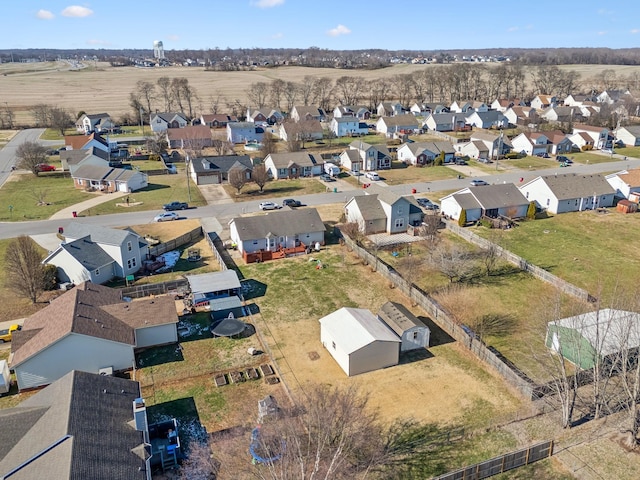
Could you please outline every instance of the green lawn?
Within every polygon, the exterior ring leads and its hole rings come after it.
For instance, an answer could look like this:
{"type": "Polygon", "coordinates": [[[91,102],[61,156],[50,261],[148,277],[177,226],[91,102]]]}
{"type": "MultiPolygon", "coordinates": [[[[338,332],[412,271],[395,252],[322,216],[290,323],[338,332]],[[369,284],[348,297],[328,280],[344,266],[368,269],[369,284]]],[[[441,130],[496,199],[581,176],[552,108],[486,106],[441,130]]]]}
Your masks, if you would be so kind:
{"type": "Polygon", "coordinates": [[[91,208],[91,209],[79,212],[79,216],[88,216],[137,211],[158,210],[162,208],[162,205],[174,201],[188,201],[190,206],[205,206],[206,202],[197,187],[191,181],[188,189],[185,175],[158,175],[149,177],[149,185],[144,189],[133,192],[129,195],[130,201],[130,207],[125,207],[116,205],[124,203],[122,198],[117,198],[91,208]],[[191,199],[189,200],[189,192],[190,191],[191,199]]]}
{"type": "Polygon", "coordinates": [[[638,147],[631,147],[615,148],[615,153],[621,155],[629,157],[638,158],[640,158],[640,146],[636,146],[638,147]]]}
{"type": "Polygon", "coordinates": [[[91,198],[93,194],[74,188],[73,181],[67,174],[59,172],[48,172],[37,176],[30,174],[22,174],[18,176],[19,180],[6,182],[0,190],[0,221],[10,221],[43,220],[48,218],[54,213],[64,208],[91,198]],[[38,205],[38,198],[42,198],[46,204],[38,205]]]}
{"type": "MultiPolygon", "coordinates": [[[[391,170],[378,171],[381,178],[389,185],[397,185],[415,182],[426,182],[440,180],[457,178],[458,172],[446,166],[420,167],[411,166],[399,161],[393,161],[391,170]]],[[[356,177],[344,174],[340,178],[355,186],[364,183],[372,183],[368,179],[361,177],[359,181],[356,177]]]]}
{"type": "Polygon", "coordinates": [[[558,167],[559,163],[553,158],[546,159],[535,156],[528,156],[518,159],[502,159],[498,161],[499,165],[508,165],[508,166],[524,170],[536,170],[554,168],[558,167]]]}
{"type": "Polygon", "coordinates": [[[325,192],[327,186],[317,178],[298,178],[294,179],[272,180],[266,183],[261,194],[258,186],[254,183],[247,183],[241,190],[240,194],[237,196],[237,190],[227,183],[222,186],[232,199],[238,202],[254,200],[258,200],[262,197],[270,196],[281,197],[291,197],[325,192]]]}

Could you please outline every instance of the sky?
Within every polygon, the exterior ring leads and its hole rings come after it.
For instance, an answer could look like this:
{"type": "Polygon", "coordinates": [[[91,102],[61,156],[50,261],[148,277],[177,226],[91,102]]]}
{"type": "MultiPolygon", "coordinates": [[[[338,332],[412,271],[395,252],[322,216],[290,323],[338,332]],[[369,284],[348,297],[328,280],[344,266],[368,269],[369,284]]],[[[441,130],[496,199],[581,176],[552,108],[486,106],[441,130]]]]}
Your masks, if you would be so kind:
{"type": "Polygon", "coordinates": [[[640,3],[636,0],[621,0],[617,2],[548,0],[506,2],[502,0],[468,0],[446,1],[422,0],[216,0],[102,0],[98,2],[75,3],[71,0],[2,0],[0,40],[0,49],[50,48],[57,49],[152,49],[154,40],[162,40],[165,50],[232,48],[299,48],[318,47],[324,49],[350,50],[376,48],[391,50],[445,50],[487,48],[530,48],[583,47],[640,48],[640,3]]]}

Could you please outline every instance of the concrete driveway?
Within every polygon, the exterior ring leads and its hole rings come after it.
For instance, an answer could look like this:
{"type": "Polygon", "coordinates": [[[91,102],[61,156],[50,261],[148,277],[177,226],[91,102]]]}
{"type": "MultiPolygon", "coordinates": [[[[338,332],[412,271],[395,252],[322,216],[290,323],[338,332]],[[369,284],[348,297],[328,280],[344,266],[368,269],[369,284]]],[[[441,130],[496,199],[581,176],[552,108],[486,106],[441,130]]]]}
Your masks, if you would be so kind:
{"type": "Polygon", "coordinates": [[[228,195],[223,186],[219,184],[213,185],[198,185],[198,188],[205,199],[208,205],[230,203],[234,203],[233,199],[228,195]]]}

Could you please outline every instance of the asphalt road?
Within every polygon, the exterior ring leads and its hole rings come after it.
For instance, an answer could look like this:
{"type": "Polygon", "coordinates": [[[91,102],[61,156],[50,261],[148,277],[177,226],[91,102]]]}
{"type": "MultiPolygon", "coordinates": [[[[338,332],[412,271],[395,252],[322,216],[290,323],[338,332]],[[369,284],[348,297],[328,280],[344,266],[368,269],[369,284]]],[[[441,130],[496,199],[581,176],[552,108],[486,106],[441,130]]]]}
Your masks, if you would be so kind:
{"type": "Polygon", "coordinates": [[[11,167],[16,164],[16,151],[19,145],[25,142],[30,141],[34,142],[38,141],[45,129],[29,129],[20,131],[0,150],[0,188],[7,180],[11,173],[11,167]]]}
{"type": "MultiPolygon", "coordinates": [[[[143,212],[123,213],[64,220],[48,220],[25,222],[8,222],[0,223],[0,238],[12,238],[22,235],[53,233],[57,232],[59,227],[65,228],[71,223],[77,221],[92,225],[100,225],[109,227],[137,225],[152,222],[155,216],[160,210],[143,212]]],[[[491,184],[502,183],[513,183],[520,185],[520,178],[525,183],[539,176],[569,173],[592,174],[600,174],[627,169],[640,168],[640,159],[630,158],[625,160],[623,156],[615,155],[618,161],[587,165],[574,165],[567,168],[556,167],[551,169],[530,171],[512,170],[485,175],[480,178],[491,184]]],[[[278,201],[278,198],[262,198],[256,201],[210,205],[180,212],[181,217],[195,219],[212,217],[225,219],[251,212],[257,212],[261,201],[278,201]]],[[[385,187],[400,195],[412,194],[412,189],[416,189],[418,194],[456,190],[469,186],[470,178],[416,183],[385,187]]],[[[9,171],[17,146],[24,141],[36,141],[43,131],[42,129],[30,129],[18,133],[0,152],[0,186],[9,175],[4,172],[9,171]]],[[[362,188],[342,191],[309,195],[298,197],[305,205],[312,206],[337,203],[343,204],[352,196],[365,194],[362,188]]],[[[380,174],[384,179],[384,171],[380,174]]]]}

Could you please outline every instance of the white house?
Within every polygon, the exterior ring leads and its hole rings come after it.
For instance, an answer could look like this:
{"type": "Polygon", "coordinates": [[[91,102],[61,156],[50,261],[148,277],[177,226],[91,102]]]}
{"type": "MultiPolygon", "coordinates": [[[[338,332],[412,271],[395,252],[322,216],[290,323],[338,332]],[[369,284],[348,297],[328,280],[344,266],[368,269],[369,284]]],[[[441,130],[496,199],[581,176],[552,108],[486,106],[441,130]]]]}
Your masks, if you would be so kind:
{"type": "Polygon", "coordinates": [[[550,140],[543,132],[522,132],[511,140],[514,151],[519,152],[524,152],[528,155],[532,156],[540,154],[549,153],[551,149],[550,140]]]}
{"type": "Polygon", "coordinates": [[[602,175],[582,175],[570,173],[564,174],[540,176],[518,188],[529,201],[535,201],[539,207],[555,214],[576,211],[580,211],[613,206],[615,194],[615,190],[602,175]]]}
{"type": "Polygon", "coordinates": [[[387,169],[391,169],[391,160],[390,153],[386,145],[372,145],[359,140],[355,140],[350,143],[349,148],[358,152],[362,161],[362,171],[373,171],[387,169]]]}
{"type": "Polygon", "coordinates": [[[57,274],[60,281],[78,284],[88,281],[98,284],[104,283],[114,278],[124,278],[128,275],[134,275],[141,267],[148,254],[148,245],[144,239],[130,230],[124,229],[115,229],[72,222],[64,229],[65,241],[54,251],[43,260],[43,264],[51,264],[57,266],[57,274]]]}
{"type": "Polygon", "coordinates": [[[611,105],[621,100],[625,95],[629,95],[631,93],[627,90],[620,90],[612,89],[610,90],[605,90],[596,96],[596,101],[599,103],[605,103],[611,105]]]}
{"type": "Polygon", "coordinates": [[[627,146],[640,146],[640,125],[634,125],[632,126],[627,126],[616,129],[615,134],[616,141],[621,141],[627,146]]]}
{"type": "Polygon", "coordinates": [[[390,117],[380,117],[376,123],[376,128],[377,132],[390,136],[396,133],[413,133],[419,129],[420,127],[419,123],[414,115],[410,114],[400,114],[390,117]]]}
{"type": "Polygon", "coordinates": [[[421,320],[412,313],[403,305],[393,302],[386,302],[381,308],[378,313],[378,318],[384,322],[401,340],[401,352],[425,348],[429,347],[430,329],[421,320]]]}
{"type": "Polygon", "coordinates": [[[326,115],[325,111],[321,108],[313,106],[304,106],[296,105],[291,109],[290,116],[296,123],[303,120],[316,120],[320,122],[324,121],[326,119],[326,115]]]}
{"type": "Polygon", "coordinates": [[[501,132],[500,134],[485,130],[474,130],[471,134],[470,139],[472,142],[479,141],[484,144],[488,151],[489,158],[495,158],[499,156],[503,156],[511,150],[512,144],[509,138],[501,132]]]}
{"type": "Polygon", "coordinates": [[[466,123],[466,113],[456,113],[452,112],[450,113],[432,113],[427,116],[423,122],[423,127],[425,127],[429,130],[436,131],[461,131],[470,129],[466,123]]]}
{"type": "Polygon", "coordinates": [[[109,131],[114,128],[114,124],[111,120],[109,113],[100,113],[98,114],[82,114],[78,119],[75,124],[77,131],[84,134],[88,134],[95,131],[98,132],[109,131]]]}
{"type": "Polygon", "coordinates": [[[94,132],[88,135],[65,135],[65,146],[67,150],[78,150],[82,149],[89,150],[95,148],[104,152],[109,153],[111,150],[110,144],[98,133],[94,131],[94,132]]]}
{"type": "Polygon", "coordinates": [[[360,120],[366,120],[370,118],[371,114],[370,110],[363,106],[339,105],[334,108],[333,113],[333,118],[354,117],[360,120]]]}
{"type": "Polygon", "coordinates": [[[441,214],[457,220],[464,209],[467,221],[471,222],[476,221],[485,216],[492,218],[502,216],[510,218],[522,218],[526,216],[529,202],[513,183],[468,187],[446,196],[440,199],[441,214]]]}
{"type": "Polygon", "coordinates": [[[390,117],[400,115],[404,113],[404,107],[398,102],[380,102],[377,107],[376,110],[377,115],[381,117],[386,116],[390,117]]]}
{"type": "Polygon", "coordinates": [[[369,129],[366,123],[360,121],[357,117],[351,116],[344,116],[342,117],[334,117],[331,121],[329,127],[330,131],[337,137],[354,136],[366,135],[369,129]]]}
{"type": "Polygon", "coordinates": [[[346,374],[348,377],[396,365],[398,365],[401,339],[369,310],[356,308],[344,307],[320,319],[320,339],[323,345],[346,374]]]}
{"type": "Polygon", "coordinates": [[[340,164],[345,170],[353,172],[360,172],[364,169],[362,168],[363,162],[359,151],[354,149],[343,150],[339,157],[340,159],[340,164]]]}
{"type": "Polygon", "coordinates": [[[467,112],[467,115],[465,119],[467,125],[482,129],[497,128],[507,127],[508,121],[504,115],[498,111],[492,110],[490,111],[479,111],[467,112]]]}
{"type": "Polygon", "coordinates": [[[325,227],[316,208],[302,208],[297,210],[285,211],[274,211],[264,215],[233,218],[229,223],[231,241],[235,243],[240,253],[251,253],[262,250],[274,252],[284,248],[290,248],[298,246],[302,243],[306,245],[324,244],[325,227]]]}
{"type": "Polygon", "coordinates": [[[613,136],[608,128],[581,124],[576,124],[573,128],[573,134],[587,134],[593,141],[593,149],[607,149],[612,148],[613,136]]]}
{"type": "Polygon", "coordinates": [[[421,116],[425,117],[431,113],[440,113],[447,112],[448,108],[441,104],[436,103],[420,102],[415,102],[410,108],[411,113],[417,116],[421,116]]]}
{"type": "Polygon", "coordinates": [[[261,142],[265,131],[263,127],[251,122],[229,122],[226,127],[227,131],[227,141],[234,144],[252,142],[261,142]]]}
{"type": "Polygon", "coordinates": [[[625,170],[610,174],[605,176],[605,178],[612,188],[616,190],[616,196],[628,199],[630,198],[631,194],[636,194],[640,193],[640,169],[634,169],[629,171],[625,170]]]}
{"type": "Polygon", "coordinates": [[[471,158],[478,159],[490,159],[490,153],[489,149],[485,143],[479,140],[473,140],[467,142],[459,143],[455,144],[456,151],[461,155],[466,155],[471,158]]]}
{"type": "Polygon", "coordinates": [[[297,152],[273,153],[268,155],[264,160],[265,167],[273,179],[308,177],[319,175],[322,173],[322,166],[324,163],[322,159],[311,153],[303,151],[297,152]]]}
{"type": "Polygon", "coordinates": [[[76,189],[95,191],[100,191],[105,193],[122,192],[132,192],[148,187],[148,175],[142,171],[111,167],[106,161],[100,166],[94,158],[90,161],[78,165],[73,170],[71,174],[76,189]]]}
{"type": "Polygon", "coordinates": [[[398,160],[411,165],[425,165],[433,163],[434,159],[439,155],[439,149],[435,146],[434,142],[413,142],[411,143],[405,143],[398,147],[397,154],[398,160]]]}
{"type": "Polygon", "coordinates": [[[537,123],[539,121],[536,109],[531,107],[521,106],[514,106],[507,109],[504,113],[505,117],[510,125],[523,125],[528,126],[528,125],[537,123]]]}
{"type": "Polygon", "coordinates": [[[541,110],[553,106],[557,103],[557,99],[555,96],[546,94],[539,94],[531,101],[530,106],[537,110],[541,110]]]}
{"type": "Polygon", "coordinates": [[[184,114],[177,112],[164,112],[160,113],[152,113],[150,117],[150,125],[153,132],[160,133],[172,128],[185,128],[188,124],[188,120],[184,114]]]}
{"type": "Polygon", "coordinates": [[[25,320],[22,330],[13,334],[17,337],[12,344],[10,365],[15,371],[19,389],[30,389],[49,384],[73,370],[108,374],[133,368],[135,364],[134,349],[177,342],[177,316],[174,299],[167,297],[146,298],[133,301],[123,301],[119,290],[86,282],[56,298],[46,307],[25,320]]]}

